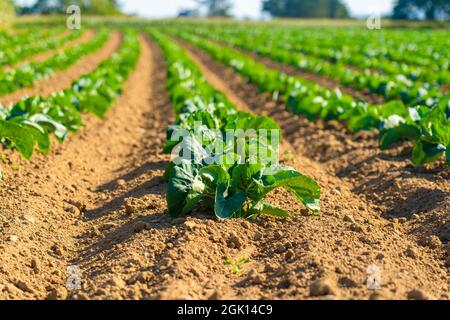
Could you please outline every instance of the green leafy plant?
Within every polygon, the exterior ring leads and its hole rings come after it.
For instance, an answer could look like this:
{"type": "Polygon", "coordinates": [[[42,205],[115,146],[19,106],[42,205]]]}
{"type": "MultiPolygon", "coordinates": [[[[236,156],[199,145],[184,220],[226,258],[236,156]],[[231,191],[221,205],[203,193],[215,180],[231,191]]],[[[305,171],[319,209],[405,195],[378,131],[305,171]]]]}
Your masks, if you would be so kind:
{"type": "MultiPolygon", "coordinates": [[[[174,217],[188,214],[201,202],[210,207],[217,217],[222,219],[235,218],[254,218],[262,214],[285,217],[289,215],[286,211],[265,201],[266,195],[273,190],[281,187],[286,189],[308,208],[315,212],[320,211],[320,188],[316,181],[301,174],[292,168],[265,162],[263,157],[241,159],[235,149],[229,150],[224,132],[228,129],[280,130],[276,122],[269,118],[239,111],[222,94],[211,87],[204,79],[199,69],[188,57],[185,51],[161,33],[153,30],[149,33],[162,47],[168,67],[168,88],[178,121],[168,129],[168,140],[165,147],[166,152],[172,151],[179,143],[187,145],[192,158],[184,159],[178,163],[172,162],[166,172],[165,177],[168,183],[167,198],[169,213],[174,217]],[[205,151],[211,141],[222,144],[221,150],[228,150],[225,154],[209,154],[205,151]],[[184,140],[172,139],[176,131],[185,131],[184,140]],[[217,156],[224,157],[226,161],[210,164],[208,160],[217,156]],[[201,124],[201,135],[209,138],[200,140],[196,128],[196,124],[201,124]]],[[[253,141],[242,140],[245,150],[264,145],[270,145],[275,136],[269,136],[266,142],[258,138],[253,141]]]]}
{"type": "Polygon", "coordinates": [[[48,97],[32,97],[24,99],[9,108],[0,108],[0,142],[8,148],[15,149],[21,153],[24,158],[30,159],[37,146],[38,151],[44,154],[48,154],[50,147],[50,135],[54,135],[59,142],[63,142],[69,133],[77,131],[82,125],[81,113],[89,112],[102,118],[115,99],[121,92],[123,83],[127,78],[130,71],[135,67],[140,51],[140,45],[136,32],[127,30],[120,50],[110,58],[101,63],[96,70],[83,76],[64,91],[56,93],[48,97]]]}
{"type": "MultiPolygon", "coordinates": [[[[251,83],[255,83],[262,90],[277,96],[284,96],[287,109],[291,112],[305,117],[311,120],[320,119],[327,121],[332,120],[337,120],[346,124],[350,131],[355,132],[363,130],[380,130],[380,145],[384,149],[394,144],[386,142],[392,140],[396,142],[407,140],[412,141],[414,145],[412,161],[416,167],[435,161],[440,160],[448,148],[448,143],[443,133],[447,131],[449,126],[448,121],[450,112],[444,110],[448,108],[449,95],[443,96],[438,100],[433,102],[433,106],[422,105],[418,117],[423,118],[422,125],[414,124],[421,133],[412,134],[410,128],[409,133],[397,134],[391,129],[385,137],[387,129],[384,124],[397,117],[405,120],[408,116],[412,107],[407,107],[402,101],[392,101],[383,105],[373,105],[360,101],[356,101],[353,97],[343,94],[338,90],[324,88],[315,83],[296,76],[289,76],[280,71],[269,68],[234,49],[219,45],[211,41],[185,32],[178,29],[168,28],[168,32],[176,35],[208,52],[216,59],[224,63],[246,77],[251,83]],[[431,123],[428,119],[432,116],[439,123],[432,126],[432,132],[424,126],[431,123]],[[393,139],[392,135],[398,135],[398,138],[393,139]]],[[[402,130],[402,126],[397,130],[402,130]]]]}

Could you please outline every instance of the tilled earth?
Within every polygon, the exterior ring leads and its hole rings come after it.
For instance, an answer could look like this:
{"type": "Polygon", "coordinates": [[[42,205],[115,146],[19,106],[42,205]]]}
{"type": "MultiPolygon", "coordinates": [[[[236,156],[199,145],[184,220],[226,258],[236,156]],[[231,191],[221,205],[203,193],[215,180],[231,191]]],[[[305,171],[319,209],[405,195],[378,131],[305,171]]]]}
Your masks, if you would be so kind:
{"type": "MultiPolygon", "coordinates": [[[[270,194],[271,200],[290,211],[293,218],[282,220],[274,219],[218,221],[202,208],[198,208],[191,217],[172,220],[166,213],[165,186],[162,176],[170,158],[162,153],[166,127],[174,120],[165,85],[166,70],[161,51],[155,44],[141,36],[142,53],[136,69],[126,84],[123,93],[103,121],[87,115],[84,128],[62,145],[55,145],[49,157],[36,156],[29,162],[22,161],[17,154],[4,150],[5,180],[0,186],[0,298],[9,299],[405,299],[448,299],[450,186],[448,173],[441,168],[418,171],[410,166],[408,145],[384,153],[378,150],[375,135],[368,133],[352,135],[337,124],[312,123],[285,112],[283,102],[275,102],[231,70],[215,62],[202,51],[183,44],[203,70],[206,78],[240,108],[274,117],[281,125],[284,133],[283,162],[318,180],[322,188],[322,214],[312,217],[283,190],[270,194]],[[366,282],[378,269],[382,288],[370,291],[366,282]],[[80,271],[80,287],[67,285],[77,267],[80,271]],[[244,261],[236,271],[237,260],[244,261]]],[[[118,47],[121,37],[115,33],[106,46],[90,58],[92,69],[118,47]]],[[[50,80],[56,85],[45,89],[49,93],[60,88],[58,74],[50,80]]],[[[71,67],[73,77],[80,74],[71,67]]]]}

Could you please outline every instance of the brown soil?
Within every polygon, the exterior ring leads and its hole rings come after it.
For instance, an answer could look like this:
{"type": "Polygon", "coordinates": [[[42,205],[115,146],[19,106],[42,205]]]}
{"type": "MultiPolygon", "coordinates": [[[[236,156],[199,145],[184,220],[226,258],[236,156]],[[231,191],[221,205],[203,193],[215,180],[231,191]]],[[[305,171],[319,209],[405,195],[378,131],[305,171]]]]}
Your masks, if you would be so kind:
{"type": "MultiPolygon", "coordinates": [[[[340,140],[318,153],[325,157],[312,160],[301,147],[315,148],[305,137],[306,124],[299,128],[298,141],[286,134],[284,162],[317,179],[323,188],[321,216],[311,216],[284,191],[277,191],[270,196],[272,201],[290,210],[293,217],[284,221],[271,219],[218,221],[199,207],[191,217],[172,220],[166,213],[165,193],[166,187],[162,175],[169,159],[161,151],[167,125],[174,121],[165,85],[166,70],[160,49],[142,38],[142,54],[138,66],[127,83],[123,94],[102,122],[88,116],[85,128],[46,158],[38,156],[27,163],[18,159],[17,155],[8,153],[15,169],[6,168],[6,180],[0,187],[0,298],[55,299],[185,299],[265,299],[406,298],[411,290],[417,289],[429,297],[448,299],[448,280],[444,263],[443,246],[431,241],[426,243],[434,248],[418,245],[414,226],[430,226],[422,219],[401,223],[386,219],[385,213],[377,203],[365,199],[365,193],[355,191],[355,183],[362,178],[336,174],[337,170],[324,158],[342,144],[340,140]],[[366,287],[367,267],[372,264],[381,267],[382,290],[370,291],[366,287]],[[68,264],[81,267],[82,289],[67,292],[66,284],[68,264]],[[226,258],[236,260],[243,257],[252,259],[236,275],[225,262],[226,258]]],[[[206,77],[242,109],[250,109],[263,113],[273,111],[282,106],[271,102],[234,73],[211,61],[199,51],[195,51],[194,59],[201,62],[206,77]],[[262,100],[256,109],[257,98],[262,100]]],[[[315,131],[331,140],[340,133],[338,129],[325,130],[320,126],[315,131]]],[[[342,152],[343,162],[352,160],[342,152]]],[[[280,108],[273,116],[283,114],[280,108]]],[[[285,114],[286,118],[301,120],[285,114]]],[[[425,202],[423,209],[431,209],[425,202]]]]}
{"type": "MultiPolygon", "coordinates": [[[[91,40],[94,36],[96,32],[89,30],[85,32],[80,37],[72,41],[70,41],[62,46],[53,50],[49,50],[35,55],[25,59],[12,66],[4,66],[2,71],[8,71],[13,69],[25,64],[35,62],[42,62],[59,53],[70,48],[83,44],[91,40]]],[[[66,32],[62,34],[61,33],[60,37],[67,36],[66,32]]]]}
{"type": "Polygon", "coordinates": [[[121,42],[121,36],[117,31],[111,34],[110,38],[107,42],[99,51],[84,57],[83,57],[66,70],[60,70],[56,72],[50,77],[42,80],[35,83],[33,87],[25,88],[4,96],[0,97],[0,105],[7,106],[16,103],[24,97],[31,96],[47,96],[57,91],[63,90],[68,87],[76,80],[84,74],[91,72],[104,60],[117,50],[121,42]]]}

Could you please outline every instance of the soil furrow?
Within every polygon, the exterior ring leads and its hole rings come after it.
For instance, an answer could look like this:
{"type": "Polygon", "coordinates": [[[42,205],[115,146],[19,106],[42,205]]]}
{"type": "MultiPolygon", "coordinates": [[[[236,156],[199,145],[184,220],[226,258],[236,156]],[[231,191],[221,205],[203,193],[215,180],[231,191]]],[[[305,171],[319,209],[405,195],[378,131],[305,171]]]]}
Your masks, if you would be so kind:
{"type": "Polygon", "coordinates": [[[66,70],[60,70],[56,72],[48,78],[36,82],[33,87],[28,88],[24,88],[8,95],[0,97],[0,104],[7,106],[19,102],[23,97],[36,96],[47,96],[55,92],[60,91],[68,87],[76,80],[85,74],[91,72],[96,69],[97,65],[110,56],[119,48],[121,41],[121,35],[117,32],[113,32],[107,42],[101,49],[94,53],[80,59],[66,70]]]}
{"type": "MultiPolygon", "coordinates": [[[[157,113],[153,108],[154,100],[149,100],[153,70],[145,38],[141,38],[143,50],[137,68],[125,85],[124,92],[103,120],[90,116],[86,117],[84,127],[66,143],[57,147],[48,157],[36,156],[18,172],[7,172],[5,181],[0,186],[1,237],[0,278],[0,298],[51,299],[66,299],[71,293],[66,283],[69,264],[75,264],[82,269],[83,275],[90,276],[88,266],[93,265],[99,258],[103,267],[110,262],[98,246],[108,242],[108,231],[135,233],[139,219],[135,213],[113,215],[109,210],[120,209],[126,197],[145,197],[139,201],[149,200],[148,205],[164,214],[165,206],[163,199],[164,187],[160,177],[167,163],[167,157],[159,155],[165,133],[165,128],[170,118],[170,107],[157,113]],[[88,259],[85,266],[81,261],[80,254],[88,259]]],[[[83,284],[88,280],[83,277],[83,284]]]]}

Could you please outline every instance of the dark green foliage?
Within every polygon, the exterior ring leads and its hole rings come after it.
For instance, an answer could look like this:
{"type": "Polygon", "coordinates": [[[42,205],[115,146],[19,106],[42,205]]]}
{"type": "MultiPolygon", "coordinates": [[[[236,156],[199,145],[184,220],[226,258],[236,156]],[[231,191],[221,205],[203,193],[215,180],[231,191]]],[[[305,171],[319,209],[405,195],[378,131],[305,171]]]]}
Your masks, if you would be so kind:
{"type": "Polygon", "coordinates": [[[349,14],[345,5],[339,0],[263,0],[263,11],[269,13],[274,17],[306,18],[348,18],[349,14]]]}
{"type": "Polygon", "coordinates": [[[392,17],[395,19],[420,19],[424,18],[427,20],[450,20],[450,1],[446,0],[397,0],[395,4],[392,17]]]}

